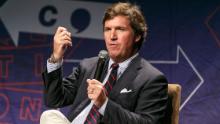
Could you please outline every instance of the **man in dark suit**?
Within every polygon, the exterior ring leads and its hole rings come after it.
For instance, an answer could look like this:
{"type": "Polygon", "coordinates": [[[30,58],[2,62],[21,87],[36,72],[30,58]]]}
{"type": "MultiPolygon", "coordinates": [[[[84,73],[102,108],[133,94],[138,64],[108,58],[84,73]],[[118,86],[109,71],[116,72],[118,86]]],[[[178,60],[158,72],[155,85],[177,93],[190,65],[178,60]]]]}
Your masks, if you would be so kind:
{"type": "Polygon", "coordinates": [[[45,102],[48,107],[57,108],[72,105],[72,109],[68,115],[68,119],[57,110],[49,110],[44,112],[41,117],[40,124],[82,124],[86,123],[109,124],[161,124],[163,121],[168,97],[167,92],[167,81],[163,74],[146,61],[146,60],[139,56],[138,52],[146,36],[147,26],[143,15],[137,6],[129,3],[116,3],[106,9],[103,21],[104,38],[109,57],[104,67],[101,81],[93,79],[97,64],[98,58],[96,57],[85,59],[81,61],[78,67],[74,68],[72,73],[68,77],[64,78],[62,76],[62,68],[61,70],[63,56],[67,47],[72,46],[71,35],[65,27],[59,27],[54,35],[53,52],[47,63],[47,68],[43,74],[43,76],[45,87],[45,102]],[[111,72],[111,64],[116,62],[119,66],[117,70],[117,77],[116,82],[108,94],[106,92],[105,85],[111,72]],[[96,112],[100,114],[99,120],[95,120],[94,116],[90,114],[90,110],[94,107],[98,108],[96,112]],[[88,116],[91,116],[92,120],[88,120],[88,116]]]}

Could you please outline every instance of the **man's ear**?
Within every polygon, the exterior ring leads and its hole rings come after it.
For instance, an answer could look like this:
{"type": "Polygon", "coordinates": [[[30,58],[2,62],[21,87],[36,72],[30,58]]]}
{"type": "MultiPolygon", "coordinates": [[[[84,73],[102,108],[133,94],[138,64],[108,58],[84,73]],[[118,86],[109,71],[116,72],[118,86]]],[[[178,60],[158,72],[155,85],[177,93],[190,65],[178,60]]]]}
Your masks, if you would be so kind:
{"type": "Polygon", "coordinates": [[[135,38],[135,42],[138,42],[141,38],[140,34],[139,36],[138,34],[135,38]]]}

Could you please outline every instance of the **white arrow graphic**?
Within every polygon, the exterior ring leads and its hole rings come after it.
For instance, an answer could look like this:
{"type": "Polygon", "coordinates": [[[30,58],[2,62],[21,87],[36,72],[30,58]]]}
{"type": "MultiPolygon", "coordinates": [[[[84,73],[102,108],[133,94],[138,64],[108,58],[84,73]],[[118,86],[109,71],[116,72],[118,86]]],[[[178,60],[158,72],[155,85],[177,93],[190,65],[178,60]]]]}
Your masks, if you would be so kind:
{"type": "Polygon", "coordinates": [[[7,0],[7,1],[0,9],[0,17],[2,21],[7,29],[15,45],[18,45],[18,42],[19,32],[41,33],[44,34],[54,34],[55,31],[58,26],[63,26],[67,28],[72,34],[72,36],[77,37],[89,38],[96,39],[101,39],[103,38],[102,29],[102,19],[104,12],[105,9],[108,4],[101,3],[87,2],[76,1],[64,0],[21,0],[17,1],[13,0],[7,0]],[[71,24],[71,16],[75,9],[84,9],[88,11],[90,13],[91,21],[88,26],[85,30],[79,33],[77,33],[78,29],[74,29],[72,25],[71,24]],[[39,20],[39,14],[43,7],[48,6],[48,5],[53,7],[56,9],[57,13],[55,14],[50,12],[50,11],[45,14],[45,19],[56,19],[56,20],[55,24],[51,26],[47,26],[47,27],[41,24],[39,20]]]}
{"type": "Polygon", "coordinates": [[[182,104],[181,103],[180,110],[181,110],[197,91],[204,82],[204,79],[203,78],[195,67],[190,60],[186,54],[183,50],[180,45],[177,45],[177,49],[176,60],[172,61],[156,60],[155,61],[153,60],[148,61],[153,64],[177,64],[179,63],[180,53],[181,53],[189,64],[190,66],[198,77],[199,77],[200,81],[193,91],[192,91],[182,104]]]}

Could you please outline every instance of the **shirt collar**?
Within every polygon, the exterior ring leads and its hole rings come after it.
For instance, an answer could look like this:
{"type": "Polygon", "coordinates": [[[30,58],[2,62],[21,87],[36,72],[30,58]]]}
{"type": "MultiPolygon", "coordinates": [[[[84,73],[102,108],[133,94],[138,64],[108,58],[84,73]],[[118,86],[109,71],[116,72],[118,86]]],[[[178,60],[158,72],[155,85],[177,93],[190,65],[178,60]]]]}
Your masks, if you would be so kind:
{"type": "MultiPolygon", "coordinates": [[[[125,70],[133,59],[140,54],[137,53],[135,54],[129,58],[124,61],[120,63],[118,63],[119,65],[119,72],[121,70],[125,70]]],[[[115,63],[111,58],[110,58],[108,66],[108,70],[109,70],[112,64],[115,63]]]]}

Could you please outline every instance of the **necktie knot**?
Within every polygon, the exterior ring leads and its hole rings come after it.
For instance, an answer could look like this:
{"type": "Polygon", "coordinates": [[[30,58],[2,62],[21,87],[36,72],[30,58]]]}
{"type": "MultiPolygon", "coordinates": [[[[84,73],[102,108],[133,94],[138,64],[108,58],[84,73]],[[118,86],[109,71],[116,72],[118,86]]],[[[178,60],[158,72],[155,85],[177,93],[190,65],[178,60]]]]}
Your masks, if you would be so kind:
{"type": "Polygon", "coordinates": [[[111,66],[112,69],[117,69],[119,66],[119,64],[115,63],[114,62],[111,66]]]}

